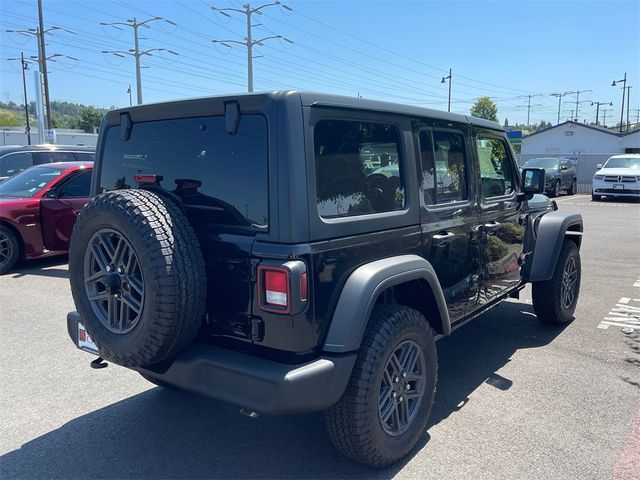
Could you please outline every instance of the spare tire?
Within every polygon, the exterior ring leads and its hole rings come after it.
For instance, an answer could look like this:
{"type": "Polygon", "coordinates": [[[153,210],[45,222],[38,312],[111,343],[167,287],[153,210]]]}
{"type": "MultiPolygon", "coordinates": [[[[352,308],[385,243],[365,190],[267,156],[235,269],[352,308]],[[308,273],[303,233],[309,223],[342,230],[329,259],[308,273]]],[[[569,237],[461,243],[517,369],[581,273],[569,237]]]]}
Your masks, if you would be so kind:
{"type": "Polygon", "coordinates": [[[127,367],[141,367],[160,362],[174,356],[194,339],[201,325],[205,310],[206,294],[206,279],[203,257],[195,233],[182,212],[173,200],[145,190],[118,190],[101,194],[93,198],[80,213],[74,228],[69,251],[69,273],[74,302],[84,325],[103,358],[127,367]]]}

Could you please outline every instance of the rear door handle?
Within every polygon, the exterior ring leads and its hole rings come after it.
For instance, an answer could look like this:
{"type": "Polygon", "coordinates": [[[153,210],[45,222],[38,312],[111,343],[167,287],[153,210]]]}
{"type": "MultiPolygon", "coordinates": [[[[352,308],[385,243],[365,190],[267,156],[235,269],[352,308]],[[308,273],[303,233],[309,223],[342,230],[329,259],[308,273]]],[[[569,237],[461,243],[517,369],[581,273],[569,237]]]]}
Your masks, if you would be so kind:
{"type": "Polygon", "coordinates": [[[488,234],[492,234],[494,233],[500,228],[501,224],[498,222],[492,221],[492,222],[485,224],[484,227],[488,234]]]}
{"type": "Polygon", "coordinates": [[[452,232],[440,232],[440,233],[433,235],[432,239],[435,246],[443,246],[447,244],[452,242],[455,236],[456,235],[452,232]]]}

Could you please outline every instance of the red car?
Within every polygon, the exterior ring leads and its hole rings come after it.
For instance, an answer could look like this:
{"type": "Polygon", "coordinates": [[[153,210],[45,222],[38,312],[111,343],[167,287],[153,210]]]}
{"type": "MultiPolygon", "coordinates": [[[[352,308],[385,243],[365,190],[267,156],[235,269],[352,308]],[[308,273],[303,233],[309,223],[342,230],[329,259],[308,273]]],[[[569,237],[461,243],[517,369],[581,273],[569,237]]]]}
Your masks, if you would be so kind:
{"type": "Polygon", "coordinates": [[[70,237],[78,213],[89,200],[92,169],[92,162],[61,162],[34,166],[10,178],[0,185],[0,274],[7,273],[19,259],[32,259],[67,253],[70,237]]]}

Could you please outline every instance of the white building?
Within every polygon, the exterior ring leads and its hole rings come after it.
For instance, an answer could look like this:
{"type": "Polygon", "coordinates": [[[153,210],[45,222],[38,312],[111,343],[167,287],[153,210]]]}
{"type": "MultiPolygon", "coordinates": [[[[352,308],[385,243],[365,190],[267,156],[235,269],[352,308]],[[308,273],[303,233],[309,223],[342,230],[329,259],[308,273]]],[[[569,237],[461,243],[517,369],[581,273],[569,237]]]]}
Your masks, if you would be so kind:
{"type": "Polygon", "coordinates": [[[521,154],[550,155],[608,154],[625,153],[640,153],[640,128],[630,132],[612,132],[606,129],[569,121],[557,125],[534,133],[523,138],[521,154]]]}

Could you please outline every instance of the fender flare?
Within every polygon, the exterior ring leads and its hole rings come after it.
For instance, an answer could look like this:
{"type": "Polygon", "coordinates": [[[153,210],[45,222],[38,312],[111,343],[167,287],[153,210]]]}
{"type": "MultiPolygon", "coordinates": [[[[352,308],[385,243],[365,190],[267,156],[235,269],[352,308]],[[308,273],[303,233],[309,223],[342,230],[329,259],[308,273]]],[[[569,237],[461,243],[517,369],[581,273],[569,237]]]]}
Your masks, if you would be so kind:
{"type": "Polygon", "coordinates": [[[451,331],[450,319],[444,295],[435,271],[430,263],[423,258],[416,255],[400,255],[371,262],[357,268],[348,278],[343,288],[336,306],[324,345],[323,350],[327,352],[344,353],[353,351],[359,348],[371,313],[378,296],[387,288],[414,280],[425,280],[430,287],[435,299],[442,323],[441,334],[448,335],[451,331]]]}
{"type": "Polygon", "coordinates": [[[583,220],[580,214],[569,212],[555,211],[544,214],[540,217],[537,229],[537,236],[535,242],[528,281],[532,282],[539,281],[545,281],[552,278],[564,239],[569,235],[577,237],[576,242],[579,249],[581,243],[583,228],[583,220]]]}

